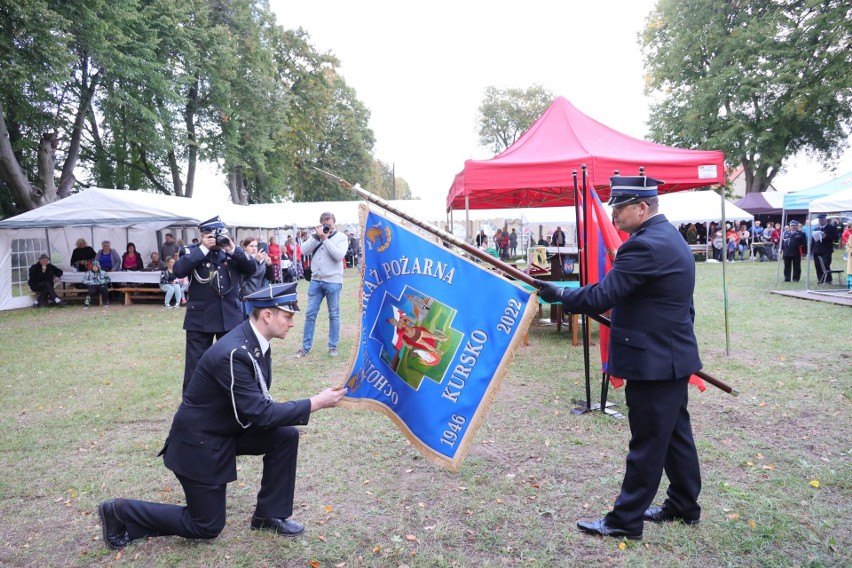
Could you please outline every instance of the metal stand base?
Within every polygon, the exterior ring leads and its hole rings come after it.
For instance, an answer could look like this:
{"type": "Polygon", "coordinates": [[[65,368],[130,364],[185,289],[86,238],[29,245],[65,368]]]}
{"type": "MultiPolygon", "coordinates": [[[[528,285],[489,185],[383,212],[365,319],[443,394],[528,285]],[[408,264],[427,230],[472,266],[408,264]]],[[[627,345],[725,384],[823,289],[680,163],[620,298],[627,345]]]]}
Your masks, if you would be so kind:
{"type": "MultiPolygon", "coordinates": [[[[575,399],[573,402],[579,406],[572,409],[571,413],[576,415],[583,414],[594,411],[600,411],[600,403],[593,403],[590,408],[585,400],[575,399]]],[[[610,409],[616,405],[608,401],[605,407],[604,414],[613,418],[619,419],[623,419],[624,415],[617,411],[610,409]]]]}

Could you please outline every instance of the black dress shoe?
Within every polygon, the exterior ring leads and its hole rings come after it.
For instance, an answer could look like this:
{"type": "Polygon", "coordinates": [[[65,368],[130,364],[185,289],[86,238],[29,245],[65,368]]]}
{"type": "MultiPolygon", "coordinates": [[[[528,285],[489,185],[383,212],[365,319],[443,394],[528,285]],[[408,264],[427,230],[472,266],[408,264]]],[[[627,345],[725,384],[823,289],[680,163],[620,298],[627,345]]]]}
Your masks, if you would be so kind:
{"type": "Polygon", "coordinates": [[[658,507],[654,506],[649,508],[645,511],[643,516],[644,520],[659,523],[679,521],[687,525],[693,526],[699,523],[699,519],[688,519],[671,511],[671,510],[665,507],[658,507]]]}
{"type": "Polygon", "coordinates": [[[251,522],[251,529],[268,529],[273,530],[279,534],[286,537],[294,537],[299,535],[304,532],[304,526],[297,522],[290,519],[285,519],[274,517],[263,518],[253,515],[251,522]]]}
{"type": "Polygon", "coordinates": [[[625,538],[631,540],[642,540],[642,533],[631,533],[625,530],[607,526],[605,519],[600,519],[595,521],[577,521],[577,527],[583,532],[599,536],[605,536],[619,538],[625,538]]]}
{"type": "Polygon", "coordinates": [[[98,511],[102,526],[103,539],[109,548],[115,550],[124,548],[129,544],[130,540],[125,523],[120,520],[117,515],[115,509],[115,499],[102,501],[98,506],[98,511]]]}

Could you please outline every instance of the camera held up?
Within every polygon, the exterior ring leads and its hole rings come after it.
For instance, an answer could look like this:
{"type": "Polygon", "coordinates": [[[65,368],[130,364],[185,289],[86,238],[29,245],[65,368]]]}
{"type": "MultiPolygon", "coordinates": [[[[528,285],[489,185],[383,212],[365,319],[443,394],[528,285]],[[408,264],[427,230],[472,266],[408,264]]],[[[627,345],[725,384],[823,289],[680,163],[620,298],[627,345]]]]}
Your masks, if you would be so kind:
{"type": "Polygon", "coordinates": [[[216,240],[216,245],[223,248],[228,247],[231,241],[228,236],[228,229],[218,228],[212,231],[213,234],[216,240]]]}
{"type": "Polygon", "coordinates": [[[332,228],[331,226],[327,224],[323,224],[322,227],[322,229],[323,233],[327,235],[328,234],[331,232],[332,228]]]}
{"type": "Polygon", "coordinates": [[[228,247],[232,242],[228,236],[228,230],[226,226],[219,216],[213,218],[199,224],[199,229],[202,235],[209,234],[213,235],[215,239],[215,246],[222,248],[228,247]]]}

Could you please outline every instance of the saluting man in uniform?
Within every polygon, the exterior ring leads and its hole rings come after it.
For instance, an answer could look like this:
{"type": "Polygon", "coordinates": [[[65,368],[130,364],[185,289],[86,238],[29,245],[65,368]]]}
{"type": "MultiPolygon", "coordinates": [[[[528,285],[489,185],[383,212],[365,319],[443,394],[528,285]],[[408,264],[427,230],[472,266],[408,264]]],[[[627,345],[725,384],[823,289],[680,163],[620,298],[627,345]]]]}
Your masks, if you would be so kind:
{"type": "Polygon", "coordinates": [[[689,247],[678,232],[658,210],[658,186],[665,182],[642,176],[616,176],[611,178],[611,200],[614,222],[618,229],[631,235],[618,249],[612,270],[599,282],[577,289],[564,289],[537,280],[540,297],[549,303],[561,301],[567,312],[597,314],[611,310],[610,373],[626,380],[625,394],[628,407],[631,436],[625,474],[619,495],[612,510],[603,519],[577,522],[578,529],[589,534],[639,540],[643,536],[643,520],[658,522],[680,521],[692,525],[699,523],[700,509],[697,500],[701,486],[699,464],[687,408],[689,377],[702,368],[694,331],[693,295],[695,282],[695,263],[689,247]],[[664,469],[669,480],[667,498],[661,507],[650,507],[659,487],[664,469]]]}
{"type": "Polygon", "coordinates": [[[237,479],[236,455],[263,455],[263,473],[255,511],[250,523],[251,529],[268,529],[289,537],[300,535],[305,527],[292,519],[299,434],[294,425],[307,425],[311,412],[335,406],[348,390],[344,388],[328,388],[308,399],[277,403],[270,397],[271,377],[271,358],[270,341],[274,338],[284,339],[293,324],[293,314],[299,311],[295,283],[268,285],[244,299],[252,308],[250,318],[219,340],[204,353],[183,396],[161,455],[167,468],[174,472],[186,494],[186,506],[153,503],[122,498],[103,501],[98,507],[105,543],[112,549],[124,548],[132,541],[147,537],[175,535],[193,539],[213,539],[221,533],[226,521],[226,484],[237,479]]]}
{"type": "Polygon", "coordinates": [[[241,275],[250,276],[254,273],[256,265],[249,256],[227,236],[226,226],[218,216],[200,224],[201,239],[199,243],[186,248],[184,253],[175,264],[173,271],[178,278],[189,277],[188,299],[183,327],[186,331],[186,355],[183,388],[184,392],[197,364],[203,353],[217,340],[244,321],[239,294],[241,275]]]}

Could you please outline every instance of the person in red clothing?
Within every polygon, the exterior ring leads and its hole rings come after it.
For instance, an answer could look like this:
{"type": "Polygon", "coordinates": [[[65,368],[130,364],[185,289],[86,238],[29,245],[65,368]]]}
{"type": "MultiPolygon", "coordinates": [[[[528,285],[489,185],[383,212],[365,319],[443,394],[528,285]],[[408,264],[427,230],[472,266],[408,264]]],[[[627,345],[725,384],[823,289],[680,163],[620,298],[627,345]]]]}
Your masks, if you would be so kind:
{"type": "Polygon", "coordinates": [[[843,232],[841,236],[841,243],[844,248],[847,243],[852,235],[852,222],[849,222],[843,232]]]}
{"type": "Polygon", "coordinates": [[[509,235],[508,231],[504,231],[502,235],[500,244],[499,248],[500,252],[500,258],[503,260],[508,260],[509,242],[509,235]]]}
{"type": "Polygon", "coordinates": [[[274,236],[271,236],[269,240],[268,249],[267,253],[272,262],[274,277],[274,283],[279,283],[282,281],[281,264],[281,250],[274,236]]]}
{"type": "Polygon", "coordinates": [[[125,271],[141,271],[144,267],[144,263],[141,255],[137,251],[134,243],[130,242],[126,246],[126,251],[122,256],[121,269],[125,271]]]}
{"type": "Polygon", "coordinates": [[[287,256],[292,263],[292,267],[291,272],[296,280],[303,278],[303,272],[301,244],[294,239],[292,235],[288,235],[285,245],[285,252],[287,256]]]}

